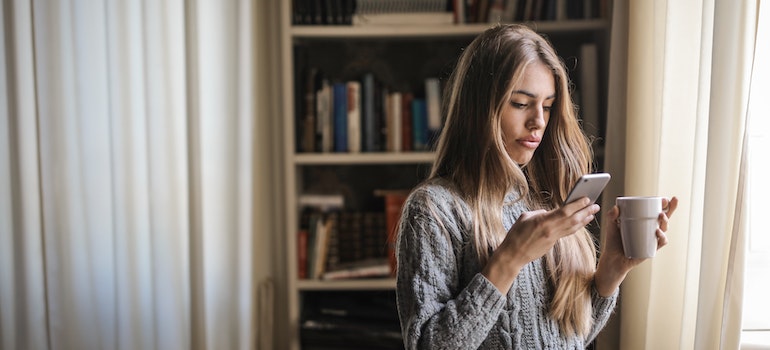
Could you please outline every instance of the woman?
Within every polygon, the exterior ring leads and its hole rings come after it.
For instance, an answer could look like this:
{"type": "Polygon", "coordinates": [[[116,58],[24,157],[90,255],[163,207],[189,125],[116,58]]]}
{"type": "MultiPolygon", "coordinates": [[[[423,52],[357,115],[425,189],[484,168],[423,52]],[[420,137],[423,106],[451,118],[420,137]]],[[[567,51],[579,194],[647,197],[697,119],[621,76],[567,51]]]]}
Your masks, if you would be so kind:
{"type": "MultiPolygon", "coordinates": [[[[600,208],[585,198],[563,205],[569,190],[580,176],[591,171],[592,154],[587,140],[580,128],[570,96],[566,71],[549,43],[527,27],[516,25],[499,25],[484,32],[466,48],[450,78],[444,98],[446,121],[437,146],[437,159],[428,180],[416,188],[405,203],[399,228],[397,302],[405,344],[408,349],[538,349],[582,349],[596,337],[614,309],[620,284],[630,269],[642,261],[624,257],[616,225],[610,225],[598,264],[592,237],[585,228],[600,208]]],[[[677,199],[663,202],[667,214],[659,216],[658,248],[665,245],[668,218],[676,208],[677,199]]],[[[617,219],[618,210],[614,208],[607,213],[608,223],[617,219]]]]}

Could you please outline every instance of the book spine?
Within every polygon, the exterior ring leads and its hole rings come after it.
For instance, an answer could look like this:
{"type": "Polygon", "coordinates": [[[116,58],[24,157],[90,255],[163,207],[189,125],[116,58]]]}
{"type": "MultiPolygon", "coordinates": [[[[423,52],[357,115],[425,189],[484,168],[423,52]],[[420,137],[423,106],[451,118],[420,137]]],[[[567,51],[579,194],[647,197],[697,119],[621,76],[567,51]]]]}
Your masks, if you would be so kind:
{"type": "Polygon", "coordinates": [[[348,122],[348,126],[347,130],[348,134],[348,151],[355,153],[361,152],[361,83],[357,81],[348,81],[347,86],[348,95],[347,97],[348,107],[347,112],[348,122]]]}
{"type": "Polygon", "coordinates": [[[423,151],[427,150],[427,122],[425,100],[418,98],[414,98],[412,102],[412,114],[413,148],[417,151],[423,151]]]}
{"type": "Polygon", "coordinates": [[[319,141],[319,145],[318,149],[323,152],[331,152],[333,147],[333,126],[332,113],[333,109],[332,90],[330,83],[327,79],[322,79],[317,95],[316,104],[317,102],[317,138],[319,141]]]}
{"type": "Polygon", "coordinates": [[[315,77],[317,73],[317,68],[310,67],[307,71],[305,77],[304,96],[303,115],[301,151],[304,152],[315,152],[315,138],[316,110],[315,77]]]}
{"type": "Polygon", "coordinates": [[[429,148],[441,129],[441,99],[440,82],[438,78],[427,78],[425,81],[426,107],[427,111],[427,132],[426,143],[429,148]]]}
{"type": "Polygon", "coordinates": [[[385,214],[387,238],[387,253],[389,262],[391,266],[391,275],[395,276],[397,266],[396,251],[396,242],[398,234],[398,227],[400,220],[403,205],[408,196],[408,192],[402,193],[394,193],[386,194],[384,198],[385,202],[385,214]]]}
{"type": "Polygon", "coordinates": [[[369,152],[376,151],[376,145],[375,100],[375,81],[373,73],[366,73],[363,78],[362,89],[362,99],[363,115],[362,115],[364,151],[369,152]]]}
{"type": "Polygon", "coordinates": [[[333,120],[334,128],[333,126],[334,138],[334,152],[348,152],[347,119],[347,83],[335,83],[333,87],[334,103],[334,116],[333,120]]]}
{"type": "Polygon", "coordinates": [[[399,92],[395,92],[390,95],[390,106],[389,110],[391,122],[391,128],[389,131],[389,135],[391,147],[390,152],[400,152],[402,149],[402,115],[402,94],[399,92]]]}
{"type": "Polygon", "coordinates": [[[412,130],[412,104],[413,94],[408,92],[402,95],[402,120],[401,124],[402,128],[402,151],[407,152],[413,150],[412,143],[412,137],[413,139],[412,130]]]}
{"type": "Polygon", "coordinates": [[[308,270],[307,271],[308,236],[308,229],[301,229],[298,233],[297,239],[298,273],[298,279],[306,279],[308,270]]]}

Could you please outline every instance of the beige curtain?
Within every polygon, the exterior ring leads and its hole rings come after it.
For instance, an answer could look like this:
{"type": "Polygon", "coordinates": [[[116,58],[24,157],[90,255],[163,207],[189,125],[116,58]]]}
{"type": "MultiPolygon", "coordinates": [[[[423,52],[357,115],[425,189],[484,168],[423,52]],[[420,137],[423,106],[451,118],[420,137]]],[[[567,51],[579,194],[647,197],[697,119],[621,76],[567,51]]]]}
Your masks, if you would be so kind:
{"type": "Polygon", "coordinates": [[[664,0],[644,1],[614,0],[611,83],[610,96],[607,143],[607,169],[623,181],[608,190],[603,206],[609,207],[617,195],[677,195],[682,201],[669,230],[669,245],[654,258],[635,269],[622,285],[619,316],[596,343],[600,349],[737,349],[740,339],[740,321],[745,230],[740,223],[743,203],[740,182],[740,168],[750,73],[756,25],[756,1],[698,0],[664,0]]]}
{"type": "Polygon", "coordinates": [[[77,1],[8,0],[0,2],[0,61],[0,269],[0,349],[225,349],[270,348],[269,336],[257,330],[273,324],[256,302],[271,297],[272,239],[275,222],[272,179],[273,146],[272,106],[269,56],[257,53],[272,51],[266,24],[274,11],[270,2],[240,1],[77,1]]]}

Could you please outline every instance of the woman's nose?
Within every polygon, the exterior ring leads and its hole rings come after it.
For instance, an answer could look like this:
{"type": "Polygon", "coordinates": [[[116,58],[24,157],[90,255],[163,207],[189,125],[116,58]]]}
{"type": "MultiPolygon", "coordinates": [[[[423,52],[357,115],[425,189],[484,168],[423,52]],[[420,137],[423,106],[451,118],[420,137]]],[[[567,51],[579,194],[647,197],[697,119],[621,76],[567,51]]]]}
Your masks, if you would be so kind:
{"type": "Polygon", "coordinates": [[[540,129],[545,127],[545,112],[543,106],[538,108],[534,108],[533,111],[528,119],[527,124],[528,129],[540,129]]]}

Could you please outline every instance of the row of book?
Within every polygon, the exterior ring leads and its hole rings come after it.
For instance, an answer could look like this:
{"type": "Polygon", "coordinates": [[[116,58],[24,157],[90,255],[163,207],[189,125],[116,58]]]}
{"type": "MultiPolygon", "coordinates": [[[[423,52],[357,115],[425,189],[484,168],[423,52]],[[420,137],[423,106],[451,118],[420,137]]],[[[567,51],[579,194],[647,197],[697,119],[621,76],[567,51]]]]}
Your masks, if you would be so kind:
{"type": "Polygon", "coordinates": [[[382,196],[385,202],[385,211],[357,211],[343,210],[342,195],[304,195],[300,197],[300,204],[303,208],[297,240],[298,274],[299,279],[318,279],[329,280],[370,277],[385,277],[394,275],[396,266],[394,245],[396,225],[400,217],[401,207],[406,197],[407,191],[378,191],[377,195],[382,196]]]}
{"type": "Polygon", "coordinates": [[[386,25],[409,24],[415,25],[465,23],[504,23],[534,21],[556,21],[576,19],[607,18],[609,9],[608,0],[411,0],[407,1],[387,0],[294,0],[293,21],[295,25],[386,25]]]}
{"type": "Polygon", "coordinates": [[[396,152],[425,151],[429,150],[442,125],[441,109],[441,90],[440,81],[436,78],[425,78],[424,93],[417,95],[411,92],[393,91],[371,73],[365,73],[360,80],[333,81],[316,68],[311,67],[306,72],[304,90],[304,103],[299,114],[298,147],[299,152],[396,152]]]}
{"type": "Polygon", "coordinates": [[[535,21],[557,21],[602,18],[608,18],[608,0],[469,0],[453,0],[453,7],[456,23],[505,23],[535,21]]]}

